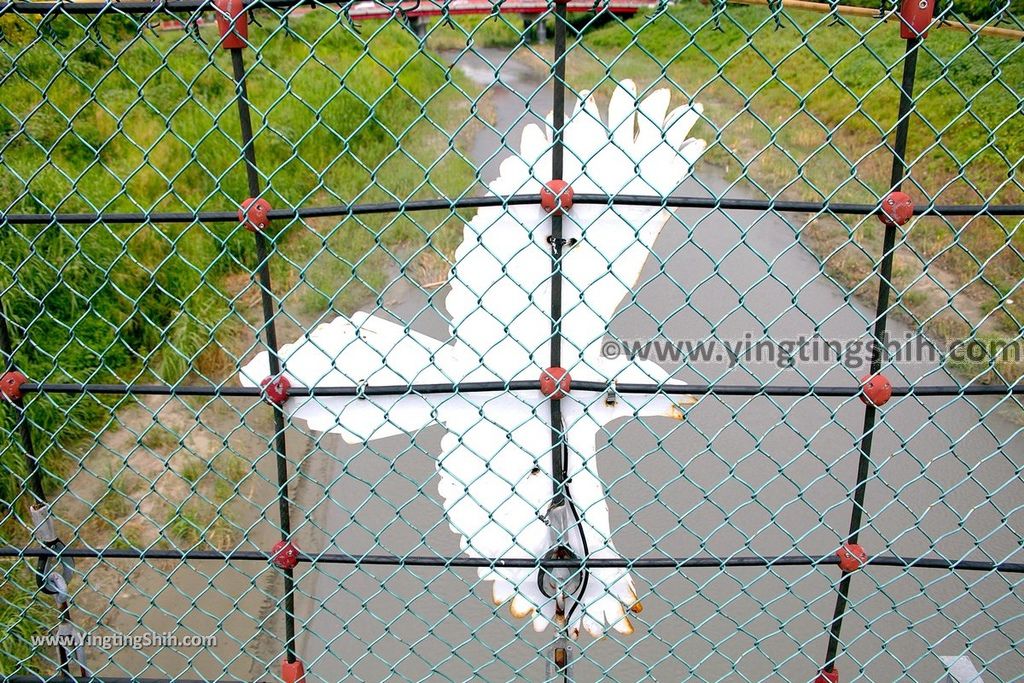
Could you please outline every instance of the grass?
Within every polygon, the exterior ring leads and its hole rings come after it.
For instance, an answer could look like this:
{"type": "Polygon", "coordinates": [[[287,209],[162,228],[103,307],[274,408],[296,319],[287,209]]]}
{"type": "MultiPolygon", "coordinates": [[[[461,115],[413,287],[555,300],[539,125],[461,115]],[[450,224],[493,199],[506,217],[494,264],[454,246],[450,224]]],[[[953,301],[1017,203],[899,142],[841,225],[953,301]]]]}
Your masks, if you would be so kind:
{"type": "Polygon", "coordinates": [[[185,459],[185,463],[181,468],[180,472],[183,479],[188,483],[193,486],[200,480],[207,470],[207,465],[197,458],[190,456],[185,459]]]}
{"type": "MultiPolygon", "coordinates": [[[[52,19],[42,28],[23,16],[1,16],[0,70],[4,75],[0,96],[0,207],[6,212],[71,212],[232,210],[247,195],[229,53],[214,46],[214,31],[203,29],[204,44],[180,33],[153,35],[118,17],[52,19]]],[[[121,225],[98,223],[90,225],[6,226],[0,234],[0,294],[17,343],[16,365],[35,382],[141,382],[220,381],[232,375],[257,334],[258,296],[250,276],[257,264],[253,237],[234,223],[121,225]]],[[[291,24],[292,34],[253,26],[249,35],[260,51],[247,50],[248,88],[256,130],[255,149],[266,198],[276,207],[390,200],[461,193],[473,182],[472,169],[450,149],[448,130],[469,109],[446,70],[428,55],[417,54],[417,40],[397,25],[363,24],[361,36],[323,9],[291,24]]],[[[397,218],[386,216],[275,224],[267,233],[275,247],[270,269],[286,315],[350,309],[382,289],[393,272],[421,253],[429,235],[441,250],[455,241],[448,212],[397,218]]],[[[112,422],[112,412],[126,402],[89,396],[31,395],[27,408],[50,487],[60,487],[73,462],[64,453],[83,450],[112,422]]],[[[241,529],[225,519],[225,506],[249,468],[240,458],[218,458],[213,469],[186,462],[183,481],[208,500],[150,512],[170,520],[165,527],[178,544],[229,545],[241,529]]],[[[0,531],[6,543],[25,544],[24,460],[15,441],[3,443],[0,498],[8,512],[0,531]]],[[[133,510],[115,475],[96,507],[113,521],[80,529],[118,548],[148,544],[146,534],[127,520],[133,510]]],[[[23,617],[37,611],[26,567],[10,566],[0,596],[0,622],[38,631],[39,624],[23,617]]],[[[0,673],[21,673],[33,654],[28,640],[7,629],[0,673]]],[[[146,447],[161,452],[175,448],[176,435],[155,424],[142,438],[146,447]]],[[[5,436],[16,435],[13,411],[1,411],[5,436]]]]}
{"type": "MultiPolygon", "coordinates": [[[[36,29],[10,14],[2,19],[8,42],[0,56],[8,73],[0,97],[0,133],[4,141],[0,201],[9,211],[169,211],[230,208],[247,194],[228,57],[205,29],[206,45],[182,34],[143,35],[121,18],[104,18],[87,32],[70,17],[49,22],[48,30],[62,42],[31,41],[36,29]]],[[[776,32],[763,7],[731,7],[715,31],[707,7],[691,1],[650,22],[643,17],[590,28],[568,58],[571,85],[589,89],[628,74],[653,87],[659,79],[708,106],[701,134],[713,140],[708,159],[775,196],[869,202],[887,186],[889,154],[881,142],[892,128],[898,95],[896,80],[903,45],[893,27],[855,18],[834,27],[818,15],[790,11],[790,25],[776,32]]],[[[215,382],[229,375],[255,335],[254,241],[240,226],[229,224],[18,226],[0,233],[0,278],[4,308],[21,341],[16,362],[36,381],[181,381],[192,373],[215,382]]],[[[292,34],[252,27],[255,50],[247,52],[249,90],[257,129],[255,149],[268,200],[276,207],[458,194],[471,184],[472,168],[450,148],[453,122],[465,120],[469,104],[453,85],[463,85],[396,23],[363,22],[360,35],[325,10],[291,22],[292,34]]],[[[920,105],[911,130],[914,194],[942,201],[1020,201],[1020,186],[1007,180],[1024,152],[1024,125],[1013,83],[1024,82],[1024,64],[1017,43],[936,30],[928,40],[919,65],[920,105]]],[[[445,213],[298,221],[273,227],[275,288],[290,316],[349,310],[380,292],[406,264],[443,263],[458,235],[445,213]]],[[[959,339],[971,332],[950,313],[973,300],[996,334],[1014,336],[1024,315],[1024,297],[1013,296],[1022,268],[1022,236],[1009,222],[917,220],[899,257],[897,285],[908,313],[937,332],[959,339]],[[944,302],[927,295],[915,281],[938,283],[944,292],[958,279],[974,283],[944,302]]],[[[801,230],[837,279],[860,294],[871,295],[870,269],[882,235],[876,226],[817,221],[801,230]]],[[[91,436],[110,414],[110,400],[54,395],[30,400],[29,417],[56,445],[91,436]]],[[[519,21],[470,17],[430,27],[429,46],[435,50],[478,45],[509,45],[518,41],[519,21]]],[[[0,498],[11,501],[20,487],[21,457],[8,448],[0,498]]],[[[52,446],[43,451],[48,470],[60,472],[49,456],[52,446]]]]}
{"type": "Polygon", "coordinates": [[[982,334],[966,343],[958,344],[953,355],[952,366],[965,374],[979,378],[982,383],[1002,382],[1004,377],[1024,377],[1024,357],[1019,344],[1008,344],[1005,338],[999,336],[982,334]]]}
{"type": "Polygon", "coordinates": [[[182,507],[170,522],[169,527],[170,532],[182,547],[193,547],[197,545],[208,527],[195,510],[182,507]]]}
{"type": "MultiPolygon", "coordinates": [[[[5,15],[2,27],[10,42],[0,49],[0,63],[7,74],[0,95],[0,137],[4,144],[0,175],[0,206],[10,212],[180,211],[233,209],[247,194],[229,53],[214,46],[215,32],[203,28],[206,45],[184,34],[141,34],[124,18],[106,17],[84,30],[86,19],[60,18],[46,23],[52,40],[31,42],[38,28],[21,17],[5,15]]],[[[99,223],[91,225],[10,226],[0,236],[0,292],[18,341],[16,364],[35,382],[179,382],[189,377],[216,382],[232,374],[257,332],[255,288],[249,276],[257,264],[253,237],[234,223],[120,225],[99,223]]],[[[255,149],[266,197],[274,207],[380,201],[460,193],[472,182],[472,169],[450,149],[448,128],[467,109],[444,67],[417,49],[417,39],[397,25],[364,24],[360,35],[329,11],[318,11],[291,23],[291,33],[252,27],[251,40],[260,49],[247,51],[248,87],[256,130],[255,149]]],[[[378,291],[437,231],[439,248],[453,240],[446,213],[278,223],[267,233],[275,247],[271,265],[276,294],[297,314],[350,309],[378,291]]],[[[48,472],[59,474],[58,445],[92,437],[110,415],[112,402],[94,397],[50,395],[29,400],[28,415],[50,442],[43,455],[48,472]]],[[[0,499],[11,502],[21,488],[16,476],[0,479],[0,499]]],[[[6,448],[4,461],[16,475],[22,466],[16,449],[6,448]]],[[[163,434],[155,427],[146,440],[161,448],[163,434]]]]}
{"type": "Polygon", "coordinates": [[[108,472],[110,483],[102,498],[96,503],[94,511],[106,521],[115,523],[129,515],[135,509],[135,502],[132,496],[133,489],[137,490],[137,486],[131,486],[128,479],[138,479],[122,470],[118,472],[108,472]]]}
{"type": "Polygon", "coordinates": [[[144,446],[150,449],[167,453],[180,443],[180,437],[168,428],[154,421],[139,438],[139,442],[144,446]]]}
{"type": "Polygon", "coordinates": [[[49,596],[41,597],[37,592],[34,575],[24,569],[24,563],[4,562],[0,568],[3,578],[4,587],[0,592],[4,598],[0,602],[0,623],[3,627],[0,631],[0,673],[6,675],[30,670],[43,670],[56,659],[54,652],[41,653],[32,645],[32,638],[48,631],[58,618],[49,596]]]}
{"type": "MultiPolygon", "coordinates": [[[[712,142],[706,160],[722,167],[730,178],[744,180],[768,196],[789,199],[871,202],[888,190],[891,154],[884,141],[892,138],[899,96],[898,82],[905,45],[894,25],[857,18],[831,24],[830,18],[807,12],[787,11],[783,29],[777,31],[766,8],[730,6],[715,31],[708,6],[684,1],[649,23],[642,16],[586,33],[567,59],[570,85],[578,90],[604,86],[602,97],[611,92],[610,80],[631,77],[652,88],[666,85],[706,106],[705,120],[694,133],[712,142]]],[[[911,121],[908,151],[912,177],[905,187],[919,205],[929,198],[938,203],[1020,203],[1024,194],[1016,172],[1024,151],[1024,117],[1020,116],[1019,84],[1024,82],[1024,50],[1020,43],[997,38],[972,39],[964,33],[938,29],[930,33],[918,60],[917,107],[911,121]]],[[[1014,296],[1024,270],[1024,234],[1015,220],[922,218],[913,222],[897,255],[896,289],[903,294],[902,313],[933,335],[950,342],[982,333],[1017,339],[1024,320],[1024,296],[1014,296]]],[[[827,272],[855,294],[872,298],[877,284],[869,275],[881,251],[881,231],[872,217],[864,221],[817,220],[801,228],[799,234],[824,260],[827,272]]]]}
{"type": "MultiPolygon", "coordinates": [[[[500,14],[494,17],[461,15],[448,22],[438,19],[431,22],[428,28],[427,37],[430,48],[435,51],[452,50],[460,50],[476,46],[499,47],[512,47],[520,43],[525,28],[523,22],[515,15],[500,14]]],[[[537,21],[530,25],[535,31],[537,21]]]]}
{"type": "Polygon", "coordinates": [[[176,547],[222,549],[237,544],[240,531],[239,526],[233,523],[223,509],[234,494],[234,489],[217,483],[214,488],[214,499],[210,500],[203,496],[192,497],[178,506],[169,519],[165,529],[176,547]]]}

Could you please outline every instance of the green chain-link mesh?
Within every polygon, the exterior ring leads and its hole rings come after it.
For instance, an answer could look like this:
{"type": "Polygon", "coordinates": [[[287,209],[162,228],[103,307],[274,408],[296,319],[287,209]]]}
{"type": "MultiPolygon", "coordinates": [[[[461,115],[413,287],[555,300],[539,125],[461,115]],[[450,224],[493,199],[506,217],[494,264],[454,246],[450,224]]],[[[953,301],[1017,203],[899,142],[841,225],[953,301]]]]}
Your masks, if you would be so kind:
{"type": "Polygon", "coordinates": [[[323,321],[363,310],[446,340],[445,283],[472,207],[460,201],[484,195],[529,122],[541,124],[564,87],[567,116],[585,89],[604,107],[617,83],[632,78],[643,95],[666,86],[675,105],[700,101],[705,107],[693,134],[709,141],[633,293],[608,328],[606,354],[641,354],[697,388],[684,422],[621,420],[602,429],[597,453],[617,550],[631,561],[643,612],[631,616],[635,632],[577,641],[573,680],[810,681],[837,668],[845,681],[944,681],[950,662],[964,655],[985,681],[1022,680],[1024,491],[1020,391],[1024,269],[1020,167],[1024,152],[1024,10],[1019,1],[943,3],[926,39],[906,41],[892,3],[863,12],[809,3],[635,5],[583,6],[458,4],[253,4],[245,49],[223,49],[212,5],[198,2],[148,6],[0,3],[0,282],[0,351],[28,383],[6,375],[4,423],[0,674],[17,681],[81,672],[44,636],[69,623],[93,639],[84,649],[86,669],[100,679],[281,680],[281,661],[302,660],[308,680],[563,680],[568,671],[550,673],[552,630],[540,634],[491,601],[491,589],[466,562],[437,492],[441,428],[354,445],[309,429],[238,386],[238,369],[269,344],[290,342],[323,321]],[[875,360],[898,391],[877,411],[857,399],[881,319],[889,342],[875,360]],[[896,185],[912,197],[919,218],[889,229],[871,214],[896,185]],[[272,224],[255,238],[235,216],[243,199],[258,195],[273,207],[272,224]],[[866,549],[869,565],[843,574],[834,552],[851,539],[866,549]],[[305,555],[292,571],[268,562],[271,547],[288,537],[305,555]],[[37,561],[65,547],[78,555],[69,571],[37,561]],[[555,78],[555,39],[565,32],[565,83],[555,78]],[[245,83],[253,145],[239,115],[239,76],[245,83]],[[48,504],[54,541],[30,514],[48,504]]]}

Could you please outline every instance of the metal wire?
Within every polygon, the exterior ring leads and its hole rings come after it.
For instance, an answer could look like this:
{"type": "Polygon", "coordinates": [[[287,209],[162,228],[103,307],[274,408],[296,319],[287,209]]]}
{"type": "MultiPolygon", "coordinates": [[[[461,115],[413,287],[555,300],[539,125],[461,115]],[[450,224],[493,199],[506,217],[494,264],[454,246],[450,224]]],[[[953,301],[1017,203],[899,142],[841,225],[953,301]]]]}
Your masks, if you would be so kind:
{"type": "MultiPolygon", "coordinates": [[[[671,196],[662,198],[628,195],[579,194],[574,196],[574,203],[583,204],[634,206],[663,206],[669,208],[701,208],[715,210],[738,210],[869,216],[880,213],[877,205],[845,203],[821,203],[778,200],[734,199],[723,197],[708,198],[671,196]]],[[[287,209],[273,209],[268,212],[269,219],[304,219],[426,211],[451,210],[488,207],[532,205],[538,201],[535,195],[511,195],[454,199],[418,200],[372,204],[340,205],[287,209]]],[[[238,212],[221,211],[190,213],[175,212],[161,213],[48,214],[0,214],[0,223],[31,225],[108,223],[114,224],[238,222],[238,212]]],[[[919,208],[918,216],[1024,216],[1024,205],[968,205],[934,205],[919,208]]]]}
{"type": "MultiPolygon", "coordinates": [[[[1020,46],[980,37],[997,21],[1018,21],[1011,10],[975,19],[968,37],[925,39],[859,16],[829,24],[791,7],[746,8],[652,5],[647,17],[614,0],[581,20],[564,4],[490,7],[490,24],[453,18],[472,9],[440,2],[438,24],[399,4],[383,4],[391,18],[352,24],[353,3],[171,1],[166,2],[0,3],[7,95],[0,94],[0,225],[0,348],[9,372],[0,383],[7,398],[2,558],[10,558],[0,599],[11,654],[0,658],[0,678],[11,681],[83,676],[88,680],[299,680],[303,660],[308,679],[509,679],[562,679],[671,678],[684,668],[700,680],[810,679],[849,667],[880,679],[940,677],[945,655],[964,655],[994,680],[1011,680],[1020,670],[1020,434],[1021,362],[996,357],[1020,343],[1021,185],[1017,180],[1020,46]],[[460,281],[460,259],[490,243],[464,210],[531,210],[540,197],[521,188],[482,196],[504,158],[521,155],[520,129],[546,114],[550,166],[530,170],[540,184],[581,166],[581,187],[607,169],[566,142],[576,94],[614,88],[626,79],[667,82],[675,99],[710,101],[699,120],[711,149],[677,193],[574,192],[572,205],[643,234],[629,209],[679,210],[603,334],[617,343],[687,334],[724,344],[740,328],[754,346],[783,347],[793,326],[820,338],[837,319],[869,353],[864,378],[838,356],[800,366],[655,357],[679,383],[573,380],[571,399],[543,399],[543,380],[419,381],[396,350],[411,339],[438,369],[457,323],[432,347],[419,335],[458,316],[437,293],[439,270],[460,281]],[[476,422],[523,451],[529,422],[548,410],[550,502],[537,516],[564,505],[583,544],[579,557],[521,556],[524,529],[510,528],[509,557],[480,556],[454,520],[444,478],[451,446],[409,426],[397,402],[415,397],[435,422],[447,402],[479,402],[476,422]],[[243,365],[262,349],[271,380],[288,370],[282,339],[323,340],[304,331],[362,307],[378,320],[354,339],[396,322],[403,336],[342,386],[296,382],[285,405],[268,388],[232,384],[243,365]],[[561,569],[581,578],[577,590],[561,595],[554,639],[533,637],[491,605],[491,580],[503,570],[561,569]],[[595,619],[583,596],[612,569],[631,570],[652,618],[640,620],[638,606],[599,627],[636,632],[567,648],[575,618],[595,619]],[[96,648],[32,640],[27,634],[167,627],[194,634],[208,629],[224,639],[193,658],[173,646],[96,648]],[[587,472],[571,472],[569,436],[582,425],[568,406],[623,412],[596,430],[605,501],[579,503],[587,472]],[[301,406],[332,412],[341,404],[380,411],[384,441],[335,416],[351,447],[304,425],[301,406]],[[943,356],[931,365],[892,358],[884,341],[901,316],[943,356]],[[658,397],[701,397],[667,435],[640,418],[658,397]],[[914,223],[896,226],[882,209],[890,192],[905,189],[915,197],[914,223]],[[531,407],[523,425],[495,424],[486,404],[508,399],[531,407]],[[203,11],[251,32],[235,47],[203,25],[203,11]],[[269,225],[247,236],[245,199],[270,200],[269,225]],[[585,531],[606,505],[619,555],[585,531]],[[987,351],[982,361],[958,361],[949,336],[987,351]],[[544,21],[554,21],[552,49],[525,44],[544,21]],[[894,378],[889,404],[864,383],[884,372],[894,378]],[[953,575],[978,615],[967,616],[944,582],[953,575]],[[176,13],[176,25],[149,36],[143,23],[176,13]],[[939,97],[963,99],[961,112],[930,111],[939,97]],[[862,565],[839,559],[860,544],[869,552],[862,565]],[[778,27],[799,35],[790,49],[772,35],[778,27]],[[538,15],[521,28],[508,18],[516,10],[538,15]],[[889,184],[871,174],[890,155],[889,184]],[[792,64],[824,74],[810,85],[792,64]]],[[[574,366],[570,322],[594,302],[571,298],[574,218],[555,211],[536,230],[550,230],[550,274],[529,298],[548,300],[547,338],[542,367],[574,366]]],[[[494,455],[479,473],[502,472],[513,498],[520,482],[503,469],[515,453],[494,455]]],[[[642,139],[653,95],[625,125],[642,139]]],[[[664,170],[641,158],[634,172],[649,182],[664,170]]],[[[488,254],[511,273],[522,254],[488,254]]],[[[476,291],[484,316],[503,303],[476,291]]],[[[607,252],[607,273],[627,255],[607,252]]]]}
{"type": "MultiPolygon", "coordinates": [[[[858,386],[818,385],[807,386],[700,384],[672,385],[648,383],[609,383],[580,381],[574,383],[575,390],[583,392],[635,394],[701,395],[712,394],[723,396],[798,396],[853,397],[861,395],[863,390],[858,386]]],[[[539,381],[513,381],[509,382],[478,382],[338,387],[323,386],[307,387],[292,387],[288,392],[294,397],[317,396],[386,396],[416,394],[484,393],[510,391],[540,391],[539,381]]],[[[263,397],[263,389],[214,385],[129,385],[107,384],[39,384],[27,382],[21,385],[22,392],[113,395],[198,396],[263,397]]],[[[1024,393],[1024,386],[990,385],[963,386],[951,385],[917,385],[892,388],[892,396],[989,396],[1016,395],[1024,393]]]]}
{"type": "MultiPolygon", "coordinates": [[[[443,556],[351,555],[335,553],[300,553],[297,561],[309,563],[365,565],[459,567],[511,567],[528,568],[540,566],[564,568],[590,567],[595,568],[705,568],[836,565],[839,561],[835,555],[813,556],[794,555],[767,557],[758,556],[653,558],[613,559],[582,558],[578,559],[548,559],[476,558],[461,556],[443,556]]],[[[112,559],[210,561],[247,561],[268,562],[274,554],[252,551],[119,550],[113,549],[68,548],[58,552],[43,548],[22,548],[0,547],[0,557],[64,557],[112,559]]],[[[997,563],[981,561],[918,557],[900,557],[879,555],[871,558],[871,564],[882,567],[922,568],[946,570],[1016,573],[1024,573],[1024,563],[997,563]]]]}

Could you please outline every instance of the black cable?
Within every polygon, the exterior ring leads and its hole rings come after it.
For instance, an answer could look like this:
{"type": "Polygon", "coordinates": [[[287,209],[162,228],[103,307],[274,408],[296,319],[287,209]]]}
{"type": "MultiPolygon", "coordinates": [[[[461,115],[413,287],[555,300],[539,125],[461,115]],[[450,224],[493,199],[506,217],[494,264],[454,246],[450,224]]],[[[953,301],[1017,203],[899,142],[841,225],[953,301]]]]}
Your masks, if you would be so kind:
{"type": "MultiPolygon", "coordinates": [[[[801,397],[809,396],[843,398],[855,397],[863,393],[860,385],[756,385],[698,384],[676,385],[657,383],[623,383],[588,381],[574,381],[571,388],[575,392],[638,394],[801,397]]],[[[420,383],[393,385],[371,385],[351,387],[316,386],[312,387],[291,386],[289,397],[364,397],[522,391],[540,391],[540,382],[533,380],[516,380],[507,382],[420,383]]],[[[23,393],[50,393],[65,394],[260,397],[264,393],[260,388],[217,385],[108,384],[90,383],[38,383],[26,382],[20,386],[23,393]]],[[[1024,382],[1012,385],[1001,384],[979,385],[916,385],[894,386],[891,394],[896,397],[1010,396],[1024,394],[1024,382]]]]}
{"type": "MultiPolygon", "coordinates": [[[[572,203],[581,205],[640,206],[771,212],[868,216],[882,213],[879,204],[840,203],[682,196],[658,197],[639,195],[575,194],[572,203]]],[[[272,220],[309,219],[315,218],[464,209],[538,204],[538,195],[516,195],[427,199],[362,204],[297,207],[270,210],[267,215],[272,220]]],[[[182,223],[238,223],[238,210],[188,212],[0,213],[0,224],[48,225],[52,223],[69,225],[103,223],[111,224],[182,223]]],[[[977,217],[1024,216],[1024,204],[973,204],[931,205],[915,208],[915,216],[977,217]]]]}
{"type": "MultiPolygon", "coordinates": [[[[387,566],[474,568],[532,568],[537,567],[560,568],[638,568],[655,569],[772,567],[791,566],[827,566],[839,564],[836,554],[818,555],[795,554],[777,556],[753,555],[669,557],[665,556],[630,558],[578,558],[570,559],[518,558],[482,558],[463,556],[327,553],[300,552],[297,558],[300,563],[387,566]]],[[[150,548],[143,549],[68,547],[57,550],[41,547],[0,546],[0,556],[21,559],[39,557],[96,559],[101,560],[163,560],[232,562],[247,561],[270,562],[273,554],[261,551],[229,550],[185,550],[150,548]]],[[[933,557],[878,555],[870,558],[861,571],[875,567],[1024,574],[1024,562],[1001,562],[933,557]]]]}

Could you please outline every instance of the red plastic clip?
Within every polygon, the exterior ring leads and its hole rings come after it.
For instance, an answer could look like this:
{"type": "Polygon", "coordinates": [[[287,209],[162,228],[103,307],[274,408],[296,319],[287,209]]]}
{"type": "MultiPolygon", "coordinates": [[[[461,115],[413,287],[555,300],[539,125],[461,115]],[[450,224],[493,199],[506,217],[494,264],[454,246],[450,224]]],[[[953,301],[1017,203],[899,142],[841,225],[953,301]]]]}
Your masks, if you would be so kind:
{"type": "Polygon", "coordinates": [[[268,217],[268,213],[272,208],[268,201],[262,198],[248,198],[242,202],[242,207],[238,213],[239,222],[244,224],[245,228],[252,232],[262,231],[270,225],[270,221],[268,217]]]}
{"type": "Polygon", "coordinates": [[[16,401],[21,399],[23,395],[21,389],[22,385],[27,381],[25,375],[17,371],[9,371],[0,378],[0,392],[6,398],[11,401],[16,401]]]}
{"type": "Polygon", "coordinates": [[[821,670],[815,680],[815,683],[840,683],[839,670],[834,667],[828,670],[821,670]]]}
{"type": "Polygon", "coordinates": [[[296,659],[294,662],[282,661],[282,681],[285,683],[306,683],[304,666],[301,660],[296,659]]]}
{"type": "Polygon", "coordinates": [[[572,208],[573,202],[573,189],[566,181],[559,179],[555,179],[546,183],[540,192],[541,203],[542,207],[545,211],[554,215],[560,215],[572,208]]]}
{"type": "Polygon", "coordinates": [[[543,395],[553,400],[560,400],[570,393],[571,389],[571,376],[564,368],[558,367],[551,367],[541,373],[540,382],[540,388],[543,395]]]}
{"type": "Polygon", "coordinates": [[[891,383],[882,373],[874,375],[865,375],[861,380],[863,390],[860,396],[863,403],[878,407],[884,405],[892,397],[893,389],[891,383]]]}
{"type": "Polygon", "coordinates": [[[261,385],[265,399],[276,406],[280,406],[287,401],[291,385],[285,376],[281,375],[276,378],[268,377],[261,381],[261,385]]]}
{"type": "Polygon", "coordinates": [[[879,217],[882,223],[888,226],[901,226],[907,223],[914,215],[914,205],[910,196],[903,192],[895,191],[889,194],[882,202],[879,217]]]}
{"type": "Polygon", "coordinates": [[[226,49],[237,49],[246,47],[248,40],[248,19],[243,0],[214,0],[216,21],[221,39],[221,46],[226,49]]]}
{"type": "Polygon", "coordinates": [[[290,540],[280,540],[273,546],[271,554],[271,561],[280,568],[288,570],[293,569],[297,566],[299,558],[299,552],[296,546],[292,544],[290,540]]]}
{"type": "Polygon", "coordinates": [[[839,559],[839,566],[844,573],[849,573],[857,570],[867,563],[868,559],[867,555],[862,546],[858,544],[846,543],[836,553],[839,559]]]}
{"type": "Polygon", "coordinates": [[[903,0],[900,9],[900,34],[902,39],[907,40],[914,38],[927,38],[927,30],[934,16],[936,0],[903,0]]]}

